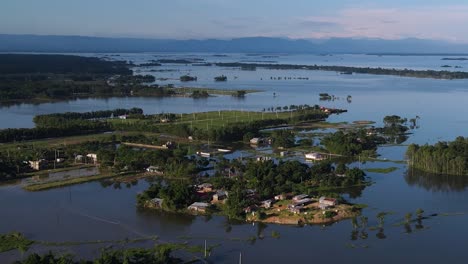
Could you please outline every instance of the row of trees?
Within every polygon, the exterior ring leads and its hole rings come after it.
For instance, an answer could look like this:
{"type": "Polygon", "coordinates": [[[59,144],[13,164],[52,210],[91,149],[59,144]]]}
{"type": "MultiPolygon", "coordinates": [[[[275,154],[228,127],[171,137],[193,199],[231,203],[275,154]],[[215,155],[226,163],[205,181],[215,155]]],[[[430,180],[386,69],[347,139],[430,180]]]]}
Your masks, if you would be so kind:
{"type": "Polygon", "coordinates": [[[0,142],[3,143],[17,141],[21,141],[68,136],[89,134],[103,132],[110,130],[110,126],[104,122],[84,120],[75,120],[59,124],[55,124],[58,126],[52,127],[25,128],[11,129],[12,128],[0,130],[0,142]]]}
{"type": "Polygon", "coordinates": [[[316,65],[306,65],[284,64],[271,64],[247,63],[231,62],[233,63],[216,63],[215,66],[226,67],[257,68],[256,67],[269,69],[290,70],[312,70],[331,71],[347,73],[376,74],[374,75],[393,75],[409,77],[429,78],[444,79],[468,79],[468,72],[434,71],[436,70],[421,70],[399,69],[378,68],[362,67],[338,66],[316,65]]]}
{"type": "Polygon", "coordinates": [[[140,108],[132,108],[130,109],[118,109],[110,110],[94,111],[81,113],[77,112],[73,112],[57,113],[42,115],[38,115],[33,118],[33,122],[35,123],[37,127],[56,127],[58,123],[67,122],[71,120],[78,120],[76,119],[87,120],[94,119],[109,118],[113,116],[116,117],[123,115],[142,115],[144,111],[140,108]]]}

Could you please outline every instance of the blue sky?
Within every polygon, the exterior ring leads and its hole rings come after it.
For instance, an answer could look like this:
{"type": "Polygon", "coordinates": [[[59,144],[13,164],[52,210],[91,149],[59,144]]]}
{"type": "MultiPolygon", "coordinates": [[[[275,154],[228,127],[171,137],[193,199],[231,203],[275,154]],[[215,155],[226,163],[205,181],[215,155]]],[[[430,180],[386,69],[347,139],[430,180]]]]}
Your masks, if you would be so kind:
{"type": "Polygon", "coordinates": [[[468,43],[468,0],[462,0],[396,0],[388,1],[378,0],[370,1],[330,0],[325,1],[311,0],[149,0],[0,0],[0,33],[9,34],[74,35],[117,37],[170,38],[183,39],[228,38],[260,36],[299,38],[319,38],[342,37],[397,39],[410,37],[429,39],[436,39],[468,43]]]}

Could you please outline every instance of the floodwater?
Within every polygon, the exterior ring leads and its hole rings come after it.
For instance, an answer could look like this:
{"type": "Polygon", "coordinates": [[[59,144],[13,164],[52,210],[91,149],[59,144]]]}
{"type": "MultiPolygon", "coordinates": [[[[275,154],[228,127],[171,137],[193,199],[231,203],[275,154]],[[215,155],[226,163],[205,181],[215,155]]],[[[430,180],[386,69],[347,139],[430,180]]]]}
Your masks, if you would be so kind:
{"type": "MultiPolygon", "coordinates": [[[[2,212],[0,223],[0,233],[18,231],[35,240],[50,241],[72,241],[117,240],[155,235],[163,242],[187,242],[201,246],[206,238],[208,245],[220,244],[208,259],[215,263],[237,263],[241,251],[243,263],[308,263],[314,261],[365,263],[410,263],[459,263],[468,258],[466,247],[468,240],[468,201],[468,178],[450,176],[436,177],[413,171],[408,172],[405,163],[381,162],[354,164],[363,168],[377,168],[398,167],[389,174],[367,173],[374,183],[360,192],[345,195],[352,203],[368,204],[362,213],[369,218],[368,228],[354,232],[351,221],[344,221],[328,226],[290,226],[228,223],[224,217],[198,217],[140,211],[135,208],[135,196],[149,185],[143,180],[134,185],[108,186],[95,182],[38,192],[25,192],[18,184],[0,186],[0,201],[2,212]],[[412,221],[409,226],[401,225],[406,213],[413,213],[413,219],[417,208],[423,208],[425,217],[419,222],[412,221]],[[376,214],[389,211],[382,229],[369,228],[378,225],[376,214]],[[272,231],[280,232],[280,238],[272,238],[272,231]],[[247,240],[256,236],[255,243],[247,240]]],[[[183,85],[229,89],[259,89],[265,92],[246,95],[245,99],[221,96],[204,99],[180,98],[136,98],[83,99],[74,101],[34,105],[26,104],[0,108],[2,127],[31,127],[33,115],[56,112],[97,110],[118,108],[141,107],[147,113],[174,112],[192,112],[225,109],[261,110],[265,108],[295,104],[321,105],[348,109],[348,112],[329,118],[333,122],[371,120],[380,125],[384,116],[394,114],[410,118],[419,116],[419,128],[414,130],[406,143],[432,143],[442,140],[452,140],[458,136],[468,136],[468,80],[438,80],[366,75],[340,75],[333,72],[264,70],[246,71],[236,69],[202,66],[164,65],[145,69],[140,73],[166,78],[173,74],[174,78],[187,73],[198,77],[198,81],[183,85]],[[326,92],[341,98],[334,101],[318,101],[320,92],[326,92]],[[310,80],[270,80],[277,76],[288,77],[308,77],[310,80]],[[222,74],[228,76],[227,83],[215,83],[212,78],[222,74]],[[180,72],[149,72],[158,69],[177,68],[180,72]],[[352,95],[352,102],[346,102],[347,95],[352,95]]],[[[314,56],[282,55],[277,58],[260,58],[238,54],[218,57],[208,54],[170,54],[171,58],[200,57],[207,61],[272,60],[288,63],[325,64],[327,58],[331,65],[337,65],[338,56],[343,58],[340,65],[397,67],[401,68],[432,69],[451,63],[463,66],[464,61],[442,61],[440,56],[384,56],[348,55],[314,56]]],[[[386,146],[379,149],[380,158],[390,160],[404,160],[405,146],[386,146]]],[[[69,247],[64,250],[86,257],[98,254],[99,245],[69,247]]],[[[160,58],[163,54],[122,54],[118,59],[132,60],[139,63],[160,58]]],[[[12,251],[0,254],[0,262],[9,262],[22,257],[21,253],[12,251]]],[[[47,250],[35,246],[36,251],[47,250]]],[[[182,85],[177,81],[172,80],[176,86],[182,85]]]]}

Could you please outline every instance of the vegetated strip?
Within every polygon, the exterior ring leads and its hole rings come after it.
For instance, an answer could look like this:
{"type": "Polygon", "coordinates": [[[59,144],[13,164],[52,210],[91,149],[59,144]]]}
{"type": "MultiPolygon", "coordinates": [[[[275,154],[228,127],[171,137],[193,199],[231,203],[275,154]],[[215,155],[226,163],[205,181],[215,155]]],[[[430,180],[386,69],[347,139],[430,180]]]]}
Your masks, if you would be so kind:
{"type": "Polygon", "coordinates": [[[241,90],[237,90],[229,89],[231,90],[223,89],[210,88],[190,87],[176,87],[178,88],[173,88],[171,89],[177,93],[191,93],[195,91],[206,91],[210,94],[221,95],[236,95],[238,91],[245,91],[246,94],[251,93],[262,92],[262,90],[254,89],[241,90]]]}
{"type": "Polygon", "coordinates": [[[365,171],[370,172],[377,173],[381,173],[385,174],[390,173],[398,169],[397,167],[389,167],[387,168],[369,168],[365,169],[365,171]]]}
{"type": "Polygon", "coordinates": [[[398,69],[392,68],[393,69],[379,68],[361,67],[339,66],[313,65],[276,64],[269,64],[247,63],[242,63],[234,62],[232,63],[217,63],[214,65],[221,67],[240,67],[261,68],[281,70],[307,70],[328,71],[332,71],[346,73],[375,74],[373,75],[393,75],[405,77],[430,78],[439,79],[468,79],[468,72],[462,72],[458,71],[456,72],[446,71],[424,70],[398,69]]]}
{"type": "Polygon", "coordinates": [[[38,191],[55,188],[67,186],[77,184],[103,179],[116,177],[119,176],[123,176],[123,174],[109,174],[103,173],[105,174],[101,174],[93,176],[87,176],[74,178],[72,179],[50,182],[33,184],[22,187],[26,190],[31,191],[38,191]]]}

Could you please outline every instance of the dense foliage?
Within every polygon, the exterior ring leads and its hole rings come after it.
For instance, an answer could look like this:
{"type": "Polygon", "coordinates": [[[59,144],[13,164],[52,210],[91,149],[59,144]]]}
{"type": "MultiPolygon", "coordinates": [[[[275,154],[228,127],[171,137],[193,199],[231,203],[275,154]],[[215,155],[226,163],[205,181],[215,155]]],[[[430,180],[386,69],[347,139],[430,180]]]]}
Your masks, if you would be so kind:
{"type": "Polygon", "coordinates": [[[177,249],[177,245],[165,244],[160,244],[151,249],[135,248],[116,250],[112,250],[108,249],[103,251],[99,257],[91,261],[82,260],[78,261],[71,255],[56,255],[50,252],[43,255],[39,255],[36,253],[29,255],[25,260],[13,262],[16,264],[157,264],[176,263],[180,263],[180,260],[171,256],[172,250],[177,249]]]}
{"type": "Polygon", "coordinates": [[[68,55],[57,55],[15,54],[0,54],[0,74],[50,73],[59,74],[66,74],[70,73],[77,74],[120,74],[127,75],[132,73],[132,71],[128,69],[125,62],[107,61],[93,57],[87,57],[68,55]]]}
{"type": "Polygon", "coordinates": [[[4,129],[0,130],[0,142],[5,143],[3,142],[21,141],[39,139],[58,137],[70,136],[75,135],[82,135],[103,132],[111,130],[108,124],[104,122],[84,120],[76,120],[63,123],[59,124],[55,127],[35,128],[27,129],[29,128],[8,129],[4,129]]]}
{"type": "Polygon", "coordinates": [[[289,130],[282,129],[273,131],[271,136],[273,140],[273,145],[274,147],[278,147],[289,148],[294,146],[295,144],[295,137],[292,131],[290,130],[289,130]]]}
{"type": "Polygon", "coordinates": [[[439,142],[434,145],[425,145],[421,146],[416,144],[411,144],[408,148],[406,154],[408,158],[409,165],[415,168],[428,172],[438,174],[468,175],[468,138],[461,137],[457,137],[453,142],[439,142]]]}
{"type": "Polygon", "coordinates": [[[174,180],[163,184],[160,182],[153,183],[149,188],[142,193],[137,195],[137,201],[138,205],[143,206],[146,201],[153,198],[159,198],[163,199],[162,208],[173,211],[182,210],[188,207],[195,200],[194,189],[187,180],[174,180]]]}
{"type": "Polygon", "coordinates": [[[321,142],[328,150],[334,154],[338,154],[348,156],[360,155],[363,151],[368,151],[368,153],[373,153],[377,148],[377,143],[382,142],[382,139],[374,135],[367,135],[366,130],[360,130],[344,133],[346,132],[340,131],[328,135],[323,138],[321,142]]]}

